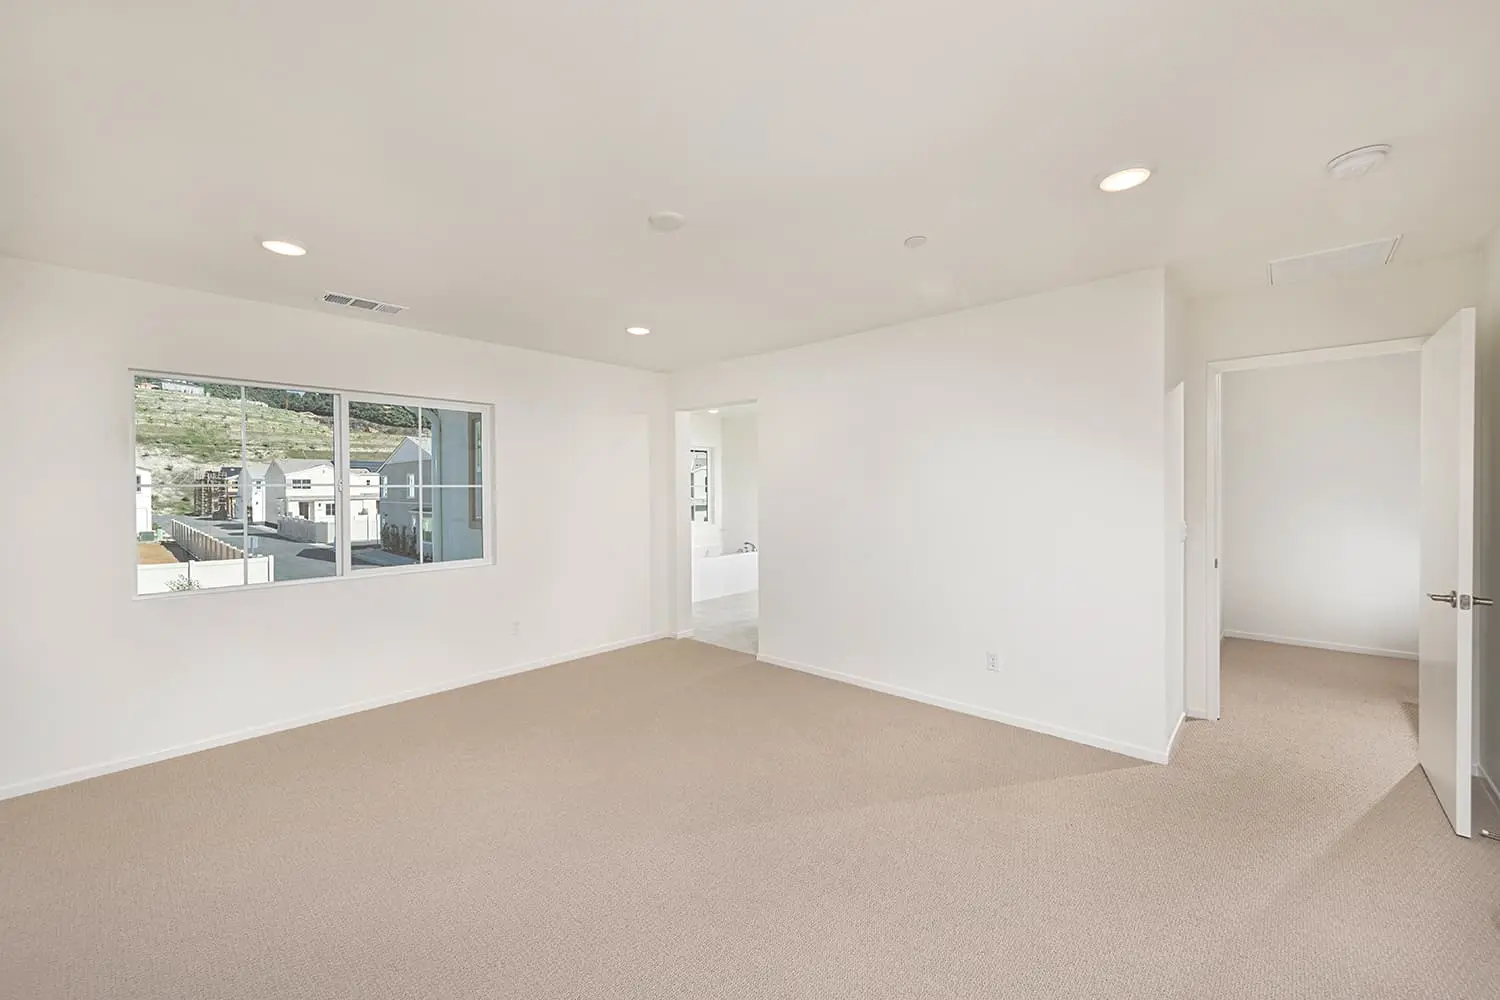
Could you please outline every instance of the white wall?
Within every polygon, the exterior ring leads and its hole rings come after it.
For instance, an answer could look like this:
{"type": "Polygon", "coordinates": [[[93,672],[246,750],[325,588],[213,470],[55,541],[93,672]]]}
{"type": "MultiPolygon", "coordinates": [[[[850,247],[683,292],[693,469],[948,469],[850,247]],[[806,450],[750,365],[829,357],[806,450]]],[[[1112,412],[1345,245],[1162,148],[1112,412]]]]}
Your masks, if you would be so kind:
{"type": "Polygon", "coordinates": [[[0,397],[36,431],[8,439],[9,456],[59,503],[40,521],[18,501],[30,491],[0,493],[0,512],[12,564],[29,568],[0,580],[0,795],[12,794],[179,749],[222,741],[653,635],[668,628],[672,498],[666,494],[673,443],[664,376],[430,334],[360,319],[289,309],[15,261],[0,259],[0,397]],[[496,566],[135,599],[131,367],[493,403],[496,441],[488,443],[497,493],[496,566]],[[268,658],[256,636],[272,632],[305,640],[280,643],[284,655],[268,658]],[[327,651],[358,648],[359,657],[330,656],[327,651]],[[70,523],[67,531],[41,530],[59,519],[70,523]]]}
{"type": "MultiPolygon", "coordinates": [[[[1500,499],[1500,368],[1500,230],[1495,231],[1487,245],[1483,262],[1483,283],[1478,305],[1479,398],[1478,403],[1480,425],[1476,440],[1478,455],[1476,481],[1480,487],[1476,507],[1481,556],[1476,561],[1476,591],[1493,598],[1500,585],[1500,499]]],[[[1491,785],[1500,784],[1500,640],[1500,625],[1493,610],[1476,616],[1476,739],[1476,756],[1491,785]]]]}
{"type": "MultiPolygon", "coordinates": [[[[758,425],[754,409],[737,407],[723,414],[721,424],[722,458],[721,462],[722,510],[720,522],[724,552],[738,552],[745,542],[759,544],[758,521],[758,425]]],[[[838,516],[835,510],[829,516],[838,516]]]]}
{"type": "Polygon", "coordinates": [[[1179,380],[1166,394],[1164,438],[1164,504],[1163,511],[1165,566],[1164,570],[1166,723],[1169,733],[1175,734],[1185,716],[1184,692],[1185,644],[1186,519],[1185,514],[1185,388],[1179,380]]]}
{"type": "Polygon", "coordinates": [[[1163,591],[1164,279],[1153,270],[682,373],[673,379],[675,403],[684,410],[735,399],[755,399],[759,426],[761,573],[761,657],[1158,760],[1166,748],[1163,591]],[[999,673],[984,668],[991,649],[1005,658],[999,673]]]}
{"type": "Polygon", "coordinates": [[[1192,299],[1186,304],[1189,338],[1186,387],[1188,519],[1187,634],[1186,705],[1191,715],[1209,714],[1206,666],[1206,600],[1209,557],[1206,544],[1207,500],[1206,365],[1211,361],[1429,335],[1460,308],[1476,304],[1481,283],[1481,258],[1475,253],[1396,265],[1332,280],[1192,299]]]}
{"type": "Polygon", "coordinates": [[[1415,656],[1417,647],[1420,540],[1420,353],[1412,353],[1227,373],[1223,377],[1222,624],[1226,634],[1384,655],[1415,656]]]}
{"type": "Polygon", "coordinates": [[[1164,317],[1165,454],[1164,519],[1166,630],[1166,722],[1169,733],[1176,733],[1185,716],[1186,616],[1186,586],[1186,385],[1190,331],[1187,322],[1186,301],[1169,277],[1166,286],[1164,317]]]}

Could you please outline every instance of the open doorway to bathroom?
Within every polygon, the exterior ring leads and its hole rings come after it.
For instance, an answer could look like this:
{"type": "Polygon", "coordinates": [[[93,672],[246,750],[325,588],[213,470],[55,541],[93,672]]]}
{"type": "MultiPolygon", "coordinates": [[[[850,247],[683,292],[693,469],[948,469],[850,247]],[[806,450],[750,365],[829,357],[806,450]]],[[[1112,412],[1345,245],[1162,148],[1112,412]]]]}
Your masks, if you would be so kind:
{"type": "Polygon", "coordinates": [[[692,411],[688,416],[689,475],[688,480],[688,507],[690,524],[692,637],[700,641],[758,655],[759,647],[758,425],[754,402],[692,411]]]}

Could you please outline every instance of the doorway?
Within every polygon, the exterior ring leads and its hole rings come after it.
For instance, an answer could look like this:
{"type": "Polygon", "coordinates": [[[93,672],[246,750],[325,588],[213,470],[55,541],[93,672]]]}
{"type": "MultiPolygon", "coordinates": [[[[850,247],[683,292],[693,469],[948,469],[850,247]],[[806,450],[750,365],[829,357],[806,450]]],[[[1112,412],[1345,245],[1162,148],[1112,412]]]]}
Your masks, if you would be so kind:
{"type": "MultiPolygon", "coordinates": [[[[1470,836],[1472,788],[1473,653],[1474,561],[1475,310],[1464,309],[1430,337],[1216,362],[1209,365],[1205,687],[1210,717],[1219,718],[1229,668],[1254,661],[1295,680],[1302,669],[1325,691],[1340,691],[1384,674],[1388,683],[1373,696],[1389,718],[1398,707],[1406,717],[1409,756],[1420,766],[1456,833],[1470,836]],[[1251,420],[1234,411],[1258,403],[1261,411],[1251,420]]],[[[1315,709],[1308,721],[1310,734],[1339,721],[1315,709]]]]}
{"type": "Polygon", "coordinates": [[[686,448],[689,581],[691,612],[690,628],[684,631],[694,639],[752,655],[760,653],[759,614],[760,545],[758,500],[759,488],[759,429],[756,403],[746,402],[686,412],[684,442],[686,448]]]}

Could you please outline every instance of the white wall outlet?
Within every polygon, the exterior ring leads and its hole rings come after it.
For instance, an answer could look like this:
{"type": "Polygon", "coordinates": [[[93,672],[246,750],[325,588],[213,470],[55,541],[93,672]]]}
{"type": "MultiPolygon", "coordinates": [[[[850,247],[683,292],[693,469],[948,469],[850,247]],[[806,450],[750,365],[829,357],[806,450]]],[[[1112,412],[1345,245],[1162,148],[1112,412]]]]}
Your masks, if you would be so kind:
{"type": "Polygon", "coordinates": [[[993,651],[986,652],[986,670],[993,672],[999,672],[1001,668],[1001,659],[998,653],[993,651]]]}

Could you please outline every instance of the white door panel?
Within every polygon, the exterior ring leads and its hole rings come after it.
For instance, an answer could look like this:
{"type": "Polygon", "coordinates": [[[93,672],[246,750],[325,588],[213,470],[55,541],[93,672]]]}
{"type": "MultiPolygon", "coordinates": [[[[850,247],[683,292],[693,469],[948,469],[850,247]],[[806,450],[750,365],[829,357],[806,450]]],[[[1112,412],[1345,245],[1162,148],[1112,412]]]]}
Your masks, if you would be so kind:
{"type": "Polygon", "coordinates": [[[1422,768],[1457,834],[1471,836],[1473,661],[1473,618],[1475,371],[1475,310],[1463,309],[1426,342],[1422,350],[1421,500],[1421,612],[1419,638],[1419,755],[1422,768]]]}

